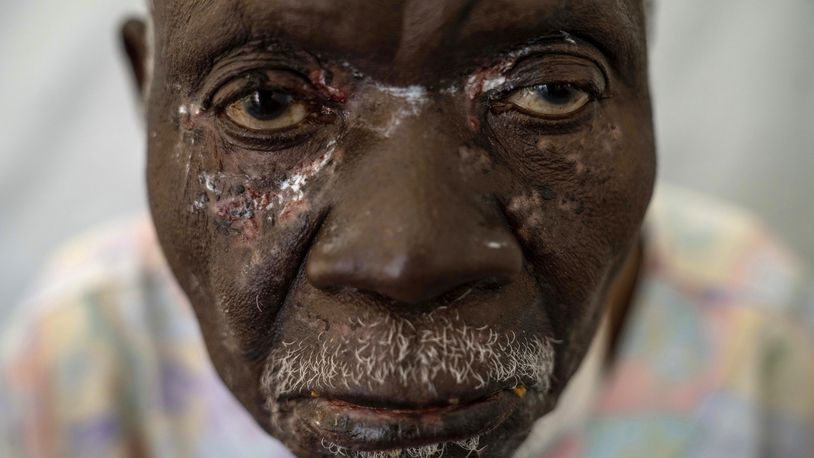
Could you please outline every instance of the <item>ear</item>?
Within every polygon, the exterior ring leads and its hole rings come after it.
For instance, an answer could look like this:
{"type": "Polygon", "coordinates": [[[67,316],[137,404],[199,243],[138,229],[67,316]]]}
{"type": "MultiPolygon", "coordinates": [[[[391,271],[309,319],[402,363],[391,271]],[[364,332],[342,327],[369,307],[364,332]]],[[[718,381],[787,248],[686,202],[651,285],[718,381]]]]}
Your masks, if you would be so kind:
{"type": "Polygon", "coordinates": [[[148,70],[150,63],[147,61],[150,59],[147,38],[147,28],[143,20],[135,19],[128,19],[122,26],[120,32],[125,51],[127,55],[138,91],[143,99],[147,88],[148,70]]]}

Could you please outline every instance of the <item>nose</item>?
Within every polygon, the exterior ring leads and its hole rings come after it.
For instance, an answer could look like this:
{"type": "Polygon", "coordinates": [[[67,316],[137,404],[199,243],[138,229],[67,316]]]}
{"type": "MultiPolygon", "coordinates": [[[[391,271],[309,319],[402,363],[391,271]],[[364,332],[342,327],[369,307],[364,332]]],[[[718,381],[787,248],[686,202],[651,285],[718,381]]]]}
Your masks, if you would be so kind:
{"type": "Polygon", "coordinates": [[[339,190],[333,208],[309,254],[306,265],[307,280],[315,287],[325,289],[348,287],[379,294],[402,304],[428,303],[439,296],[466,286],[492,280],[506,281],[522,269],[522,251],[497,204],[485,189],[482,181],[467,179],[462,175],[456,141],[429,134],[419,127],[405,123],[396,134],[368,147],[352,171],[347,186],[339,190]]]}

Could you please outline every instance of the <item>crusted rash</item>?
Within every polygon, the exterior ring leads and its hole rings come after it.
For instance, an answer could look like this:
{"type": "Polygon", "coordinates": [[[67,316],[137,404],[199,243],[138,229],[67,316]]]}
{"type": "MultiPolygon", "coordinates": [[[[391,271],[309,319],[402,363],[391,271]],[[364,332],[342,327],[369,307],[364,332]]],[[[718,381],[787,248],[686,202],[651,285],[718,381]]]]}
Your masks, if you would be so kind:
{"type": "Polygon", "coordinates": [[[247,175],[205,172],[200,174],[199,181],[202,190],[193,201],[189,208],[192,213],[208,209],[215,219],[217,227],[225,234],[242,234],[249,240],[259,231],[263,217],[273,225],[279,222],[286,221],[309,208],[309,204],[306,194],[306,188],[309,182],[334,160],[334,154],[337,150],[336,141],[330,141],[326,146],[325,152],[314,160],[302,165],[277,184],[274,190],[256,190],[258,178],[247,175]]]}

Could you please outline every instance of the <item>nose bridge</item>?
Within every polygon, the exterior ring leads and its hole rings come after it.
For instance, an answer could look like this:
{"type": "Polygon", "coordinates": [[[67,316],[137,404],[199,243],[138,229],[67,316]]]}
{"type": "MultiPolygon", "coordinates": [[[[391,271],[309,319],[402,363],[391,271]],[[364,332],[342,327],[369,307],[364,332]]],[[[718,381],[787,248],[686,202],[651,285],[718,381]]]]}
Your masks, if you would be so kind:
{"type": "MultiPolygon", "coordinates": [[[[375,188],[356,196],[368,196],[356,205],[372,211],[371,220],[359,221],[368,233],[368,237],[378,233],[378,246],[368,245],[365,249],[376,252],[390,259],[390,271],[395,273],[397,264],[426,264],[428,254],[447,238],[449,226],[456,220],[462,222],[476,217],[466,198],[470,191],[455,173],[451,157],[454,153],[453,142],[437,133],[428,136],[420,127],[412,129],[408,123],[395,137],[381,143],[360,181],[375,177],[375,188]]],[[[360,191],[368,183],[358,183],[360,191]]]]}
{"type": "Polygon", "coordinates": [[[401,241],[413,244],[426,243],[432,234],[445,227],[444,220],[471,209],[464,202],[469,191],[456,172],[454,159],[456,148],[455,139],[436,124],[426,118],[403,120],[394,134],[371,148],[369,160],[359,171],[354,184],[359,189],[369,188],[367,195],[360,204],[374,207],[378,216],[375,223],[402,233],[401,241]],[[436,129],[428,131],[428,126],[434,125],[436,129]]]}
{"type": "Polygon", "coordinates": [[[351,287],[375,292],[404,303],[422,302],[467,283],[490,277],[506,277],[519,270],[522,260],[519,246],[501,218],[495,205],[483,196],[476,184],[462,178],[458,161],[458,149],[462,140],[443,128],[443,121],[428,115],[404,118],[390,135],[372,142],[365,150],[357,152],[360,158],[329,217],[309,256],[306,271],[310,282],[317,287],[351,287]]]}

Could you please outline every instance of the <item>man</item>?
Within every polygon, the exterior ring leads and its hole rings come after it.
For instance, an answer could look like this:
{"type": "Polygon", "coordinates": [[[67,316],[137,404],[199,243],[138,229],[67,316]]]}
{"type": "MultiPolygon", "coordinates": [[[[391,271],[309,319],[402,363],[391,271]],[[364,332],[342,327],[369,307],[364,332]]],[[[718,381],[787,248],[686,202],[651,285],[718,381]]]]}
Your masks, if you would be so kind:
{"type": "MultiPolygon", "coordinates": [[[[298,456],[510,456],[535,428],[519,454],[642,456],[689,454],[807,453],[814,401],[804,388],[813,375],[810,334],[761,306],[710,313],[710,305],[787,305],[804,301],[791,260],[770,242],[760,245],[751,224],[723,224],[700,209],[693,220],[668,205],[646,241],[640,228],[653,191],[655,160],[647,71],[644,6],[639,0],[380,2],[165,0],[152,5],[150,28],[133,21],[124,27],[125,44],[146,105],[150,206],[158,242],[143,227],[131,230],[126,242],[97,239],[95,253],[111,253],[117,243],[128,255],[107,261],[107,270],[76,281],[82,294],[51,293],[37,302],[72,302],[30,326],[12,353],[6,392],[23,394],[4,403],[27,419],[12,425],[19,434],[8,447],[46,455],[218,455],[279,453],[276,445],[257,433],[207,371],[186,305],[188,299],[219,377],[257,424],[298,456]],[[719,264],[704,265],[693,250],[673,254],[669,243],[696,232],[697,221],[712,234],[696,243],[719,264]],[[768,290],[751,287],[753,260],[740,255],[759,253],[768,290]],[[601,423],[603,415],[627,410],[644,416],[601,423]],[[743,242],[728,252],[719,234],[743,242]],[[48,398],[54,380],[63,388],[48,398]],[[172,278],[156,248],[159,242],[172,278]],[[733,346],[745,352],[734,360],[733,346]]],[[[805,320],[810,310],[794,309],[805,320]]]]}

